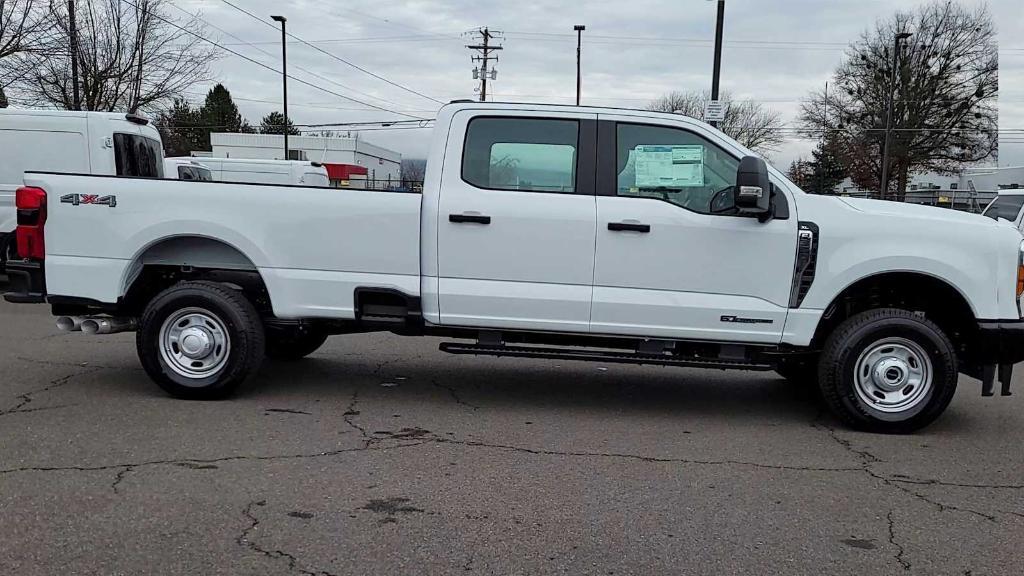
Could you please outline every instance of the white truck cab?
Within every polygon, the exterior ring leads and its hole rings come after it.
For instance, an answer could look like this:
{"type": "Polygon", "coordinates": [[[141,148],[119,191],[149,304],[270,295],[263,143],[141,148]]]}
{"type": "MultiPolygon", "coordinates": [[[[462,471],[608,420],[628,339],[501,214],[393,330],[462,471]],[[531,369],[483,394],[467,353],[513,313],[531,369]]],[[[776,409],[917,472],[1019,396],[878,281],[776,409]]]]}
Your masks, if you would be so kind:
{"type": "Polygon", "coordinates": [[[204,157],[200,159],[175,157],[167,159],[168,162],[180,163],[185,162],[191,163],[198,162],[208,169],[213,181],[243,183],[289,185],[317,187],[328,187],[330,183],[326,168],[321,163],[305,161],[270,160],[204,157]]]}
{"type": "Polygon", "coordinates": [[[1024,359],[1024,326],[1017,300],[1024,290],[1022,236],[1011,224],[986,217],[915,205],[807,194],[752,152],[707,124],[679,115],[609,108],[458,102],[439,110],[422,193],[211,182],[201,185],[30,172],[19,190],[18,260],[11,263],[11,302],[48,302],[62,329],[101,333],[136,330],[139,359],[152,380],[176,397],[224,398],[255,373],[264,357],[297,359],[317,349],[329,335],[374,331],[449,337],[440,349],[452,353],[777,371],[789,379],[818,386],[829,409],[851,426],[882,432],[907,432],[929,424],[949,406],[961,373],[981,379],[983,396],[993,395],[997,379],[1008,395],[1013,364],[1024,359]]]}
{"type": "Polygon", "coordinates": [[[0,109],[0,179],[0,271],[13,245],[13,233],[16,227],[15,190],[22,186],[24,173],[30,171],[46,171],[79,174],[159,177],[163,175],[162,148],[159,132],[144,118],[132,114],[49,110],[0,109]]]}

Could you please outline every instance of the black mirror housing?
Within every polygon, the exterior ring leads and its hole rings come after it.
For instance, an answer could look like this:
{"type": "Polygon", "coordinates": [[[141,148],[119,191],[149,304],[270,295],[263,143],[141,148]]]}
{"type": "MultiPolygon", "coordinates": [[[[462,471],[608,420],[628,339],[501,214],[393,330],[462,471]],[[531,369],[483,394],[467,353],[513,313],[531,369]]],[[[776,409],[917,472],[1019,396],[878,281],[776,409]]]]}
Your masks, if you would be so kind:
{"type": "Polygon", "coordinates": [[[735,206],[740,214],[763,217],[771,213],[771,185],[765,160],[752,156],[747,156],[741,159],[737,172],[736,185],[734,189],[735,199],[735,206]]]}

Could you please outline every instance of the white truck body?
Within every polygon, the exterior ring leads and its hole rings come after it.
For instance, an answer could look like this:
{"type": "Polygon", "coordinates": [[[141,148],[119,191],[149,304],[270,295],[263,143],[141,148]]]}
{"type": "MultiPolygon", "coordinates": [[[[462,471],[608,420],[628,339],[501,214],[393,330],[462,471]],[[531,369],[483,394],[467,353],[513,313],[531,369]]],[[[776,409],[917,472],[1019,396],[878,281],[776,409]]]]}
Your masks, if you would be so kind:
{"type": "MultiPolygon", "coordinates": [[[[630,339],[640,350],[654,342],[711,344],[727,355],[736,345],[780,355],[796,351],[818,352],[845,307],[860,306],[860,287],[876,285],[875,297],[886,298],[912,284],[922,300],[906,306],[930,316],[927,292],[941,289],[959,302],[956,330],[1004,333],[1020,323],[1021,236],[1012,225],[980,216],[921,206],[805,194],[779,171],[769,167],[772,217],[746,217],[736,211],[714,212],[720,180],[739,189],[735,165],[755,154],[706,124],[682,116],[641,111],[518,104],[461,103],[439,111],[422,194],[214,183],[195,184],[28,173],[24,185],[46,192],[44,298],[54,304],[74,302],[122,314],[134,287],[149,267],[254,272],[265,291],[268,321],[354,326],[369,314],[360,305],[360,292],[398,295],[415,314],[420,330],[567,338],[630,339]],[[116,196],[116,206],[82,206],[73,194],[116,196]]],[[[1024,350],[982,360],[974,336],[953,336],[965,353],[963,364],[1004,364],[1024,358],[1024,350]]],[[[903,296],[886,302],[896,308],[903,296]]]]}
{"type": "Polygon", "coordinates": [[[117,151],[114,140],[116,133],[146,140],[155,151],[161,149],[159,132],[149,123],[138,117],[117,113],[44,110],[0,109],[0,148],[3,152],[0,158],[0,235],[7,235],[14,231],[16,224],[14,198],[15,190],[23,184],[24,172],[41,171],[101,175],[132,175],[132,166],[124,165],[118,171],[117,151]]]}
{"type": "Polygon", "coordinates": [[[211,171],[212,180],[220,182],[291,185],[318,187],[328,187],[330,183],[326,168],[318,163],[305,161],[266,160],[230,158],[184,158],[174,157],[167,160],[175,162],[199,162],[211,171]]]}

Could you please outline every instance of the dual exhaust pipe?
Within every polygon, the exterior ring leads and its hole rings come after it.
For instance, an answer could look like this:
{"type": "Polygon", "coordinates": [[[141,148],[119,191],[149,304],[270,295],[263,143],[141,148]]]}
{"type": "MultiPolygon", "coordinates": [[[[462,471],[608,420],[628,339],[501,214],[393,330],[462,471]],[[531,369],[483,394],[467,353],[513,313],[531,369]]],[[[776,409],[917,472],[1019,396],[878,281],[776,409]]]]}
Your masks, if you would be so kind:
{"type": "Polygon", "coordinates": [[[137,321],[133,318],[94,317],[60,316],[56,322],[56,327],[65,332],[76,332],[80,331],[87,334],[111,334],[135,331],[137,327],[137,321]]]}

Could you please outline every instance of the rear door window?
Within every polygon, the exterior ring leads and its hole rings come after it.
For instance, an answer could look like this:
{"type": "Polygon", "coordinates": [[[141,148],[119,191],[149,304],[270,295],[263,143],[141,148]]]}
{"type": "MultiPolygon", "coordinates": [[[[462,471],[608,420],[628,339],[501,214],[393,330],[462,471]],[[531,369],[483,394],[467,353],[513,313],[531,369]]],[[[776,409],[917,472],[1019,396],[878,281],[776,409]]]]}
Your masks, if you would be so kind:
{"type": "Polygon", "coordinates": [[[1024,203],[1024,194],[1019,195],[999,195],[985,210],[982,214],[993,219],[1003,218],[1014,223],[1024,203]]]}
{"type": "Polygon", "coordinates": [[[464,181],[478,188],[500,190],[566,193],[575,193],[579,123],[575,120],[551,119],[497,118],[481,117],[471,120],[467,132],[463,154],[462,175],[464,181]]]}
{"type": "Polygon", "coordinates": [[[133,134],[121,133],[115,133],[113,137],[115,157],[116,175],[121,176],[163,178],[163,157],[160,143],[153,139],[133,134]]]}

